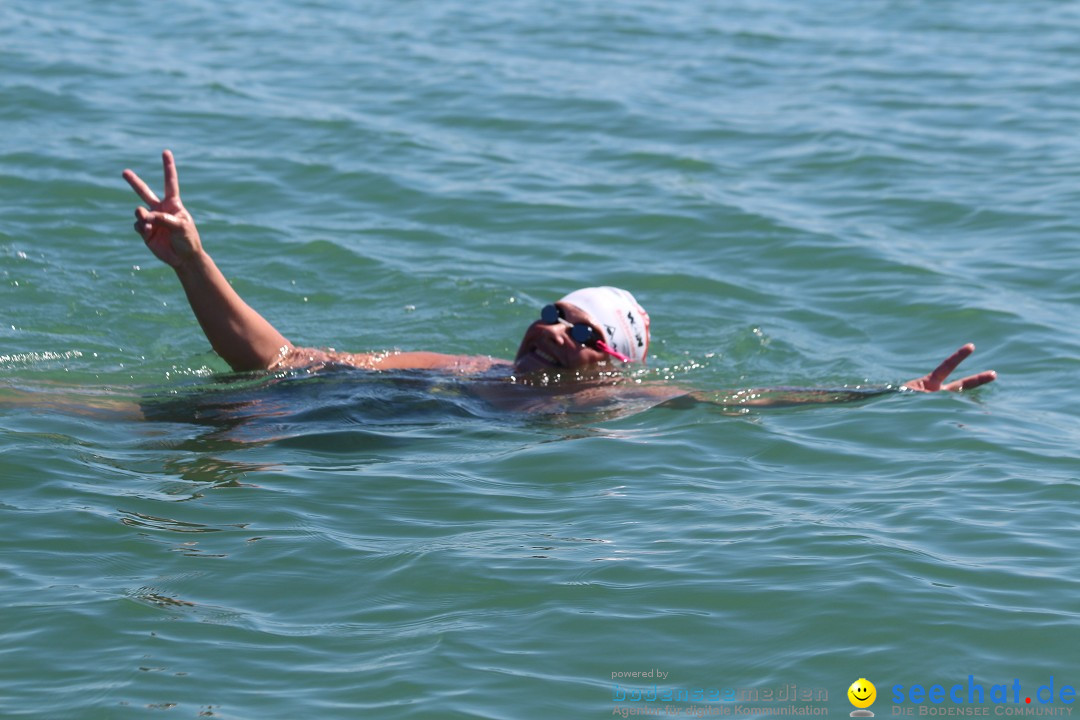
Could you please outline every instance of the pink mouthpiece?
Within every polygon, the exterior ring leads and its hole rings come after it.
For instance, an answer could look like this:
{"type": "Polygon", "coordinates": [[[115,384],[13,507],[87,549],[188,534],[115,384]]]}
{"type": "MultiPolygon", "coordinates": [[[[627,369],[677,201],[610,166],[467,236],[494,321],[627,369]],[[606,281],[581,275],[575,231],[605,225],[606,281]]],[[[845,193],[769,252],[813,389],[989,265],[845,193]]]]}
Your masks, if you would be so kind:
{"type": "Polygon", "coordinates": [[[619,352],[603,341],[597,341],[596,345],[601,350],[623,362],[631,361],[629,357],[619,352]]]}

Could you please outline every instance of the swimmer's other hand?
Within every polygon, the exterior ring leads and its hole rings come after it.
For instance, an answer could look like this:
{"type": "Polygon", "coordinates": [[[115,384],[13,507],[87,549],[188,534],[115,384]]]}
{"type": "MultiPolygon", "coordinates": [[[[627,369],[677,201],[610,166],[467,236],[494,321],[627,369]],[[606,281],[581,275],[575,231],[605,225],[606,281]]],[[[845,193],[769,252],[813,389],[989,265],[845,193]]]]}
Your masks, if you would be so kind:
{"type": "Polygon", "coordinates": [[[994,370],[985,371],[950,382],[944,382],[960,363],[974,352],[975,346],[969,343],[959,349],[945,360],[931,373],[904,383],[903,387],[920,392],[934,392],[941,391],[960,392],[972,389],[991,382],[998,376],[994,370]]]}
{"type": "Polygon", "coordinates": [[[195,222],[181,202],[177,172],[174,157],[168,149],[162,155],[164,174],[164,196],[161,200],[136,173],[129,169],[123,171],[123,177],[149,208],[139,207],[135,210],[136,219],[134,227],[154,255],[167,264],[178,269],[190,259],[200,254],[202,250],[201,241],[195,222]]]}

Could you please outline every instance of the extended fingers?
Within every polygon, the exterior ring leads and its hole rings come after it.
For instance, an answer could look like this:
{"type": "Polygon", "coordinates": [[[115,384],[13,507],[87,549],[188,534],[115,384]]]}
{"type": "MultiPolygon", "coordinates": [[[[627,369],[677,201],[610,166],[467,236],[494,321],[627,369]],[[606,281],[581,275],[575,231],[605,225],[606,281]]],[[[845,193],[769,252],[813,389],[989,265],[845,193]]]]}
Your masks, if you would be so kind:
{"type": "Polygon", "coordinates": [[[996,372],[991,370],[979,373],[948,384],[942,389],[953,392],[960,392],[972,389],[994,381],[997,377],[996,372]]]}
{"type": "Polygon", "coordinates": [[[974,352],[975,348],[973,344],[969,343],[961,347],[938,366],[929,376],[932,381],[940,384],[944,383],[945,379],[953,372],[960,363],[974,352]]]}
{"type": "Polygon", "coordinates": [[[166,198],[174,198],[179,199],[179,189],[178,174],[176,168],[175,160],[170,150],[164,150],[162,155],[164,174],[164,190],[166,198]]]}
{"type": "Polygon", "coordinates": [[[140,198],[149,205],[154,206],[160,204],[160,200],[156,195],[138,175],[130,169],[126,169],[123,173],[124,178],[140,198]]]}

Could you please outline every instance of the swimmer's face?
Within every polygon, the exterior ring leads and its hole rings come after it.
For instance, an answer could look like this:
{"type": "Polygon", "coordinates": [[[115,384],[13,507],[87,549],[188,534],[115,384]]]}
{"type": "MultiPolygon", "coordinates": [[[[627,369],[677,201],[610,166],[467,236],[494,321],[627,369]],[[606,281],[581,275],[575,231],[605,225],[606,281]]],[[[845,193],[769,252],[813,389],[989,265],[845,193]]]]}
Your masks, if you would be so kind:
{"type": "MultiPolygon", "coordinates": [[[[557,371],[561,369],[578,369],[594,365],[609,363],[609,355],[599,350],[576,342],[570,335],[570,327],[562,323],[550,324],[537,320],[527,329],[517,352],[514,363],[517,371],[525,373],[544,371],[557,371]]],[[[571,323],[585,323],[594,328],[598,335],[606,340],[606,336],[598,324],[586,313],[574,305],[567,303],[555,303],[561,310],[565,319],[571,323]]]]}

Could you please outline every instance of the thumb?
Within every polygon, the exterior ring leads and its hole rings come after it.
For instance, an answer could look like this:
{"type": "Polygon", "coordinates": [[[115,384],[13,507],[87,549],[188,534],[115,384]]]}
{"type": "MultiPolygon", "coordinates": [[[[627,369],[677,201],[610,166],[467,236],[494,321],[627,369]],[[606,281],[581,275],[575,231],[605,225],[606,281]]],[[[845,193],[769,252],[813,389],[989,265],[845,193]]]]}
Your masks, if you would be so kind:
{"type": "Polygon", "coordinates": [[[160,212],[152,212],[147,215],[148,220],[156,222],[160,222],[174,228],[178,229],[183,228],[185,224],[183,220],[179,217],[170,213],[160,212]]]}

